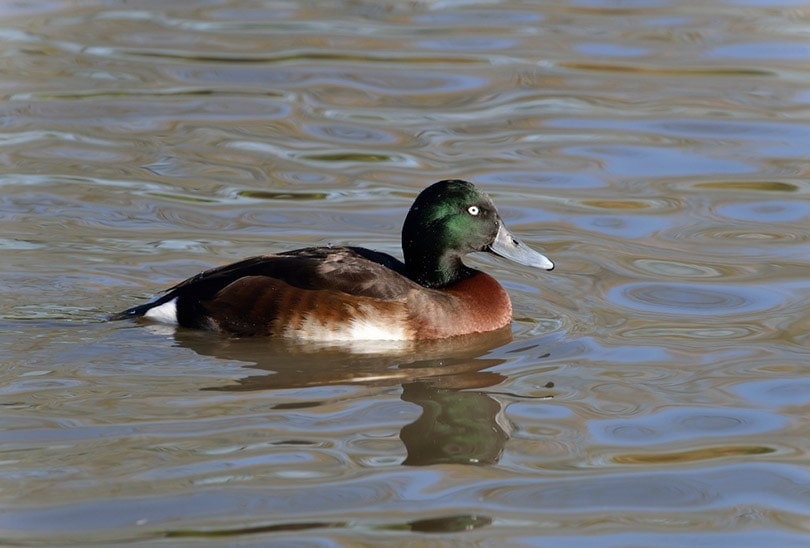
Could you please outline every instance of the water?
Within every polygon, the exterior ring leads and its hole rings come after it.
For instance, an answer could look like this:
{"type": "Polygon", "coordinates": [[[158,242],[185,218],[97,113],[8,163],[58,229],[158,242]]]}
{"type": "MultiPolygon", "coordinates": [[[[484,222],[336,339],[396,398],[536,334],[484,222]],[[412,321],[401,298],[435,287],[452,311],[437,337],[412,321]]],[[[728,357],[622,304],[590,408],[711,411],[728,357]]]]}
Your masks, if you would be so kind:
{"type": "Polygon", "coordinates": [[[566,546],[805,545],[810,528],[808,300],[810,100],[810,10],[805,2],[519,2],[228,3],[90,2],[5,3],[0,8],[0,258],[0,405],[0,538],[3,544],[339,544],[428,542],[566,546]],[[503,281],[516,309],[511,333],[395,349],[303,346],[277,341],[244,341],[103,321],[106,314],[131,306],[200,270],[251,255],[312,245],[361,245],[398,255],[400,223],[421,188],[448,177],[466,178],[490,192],[511,229],[558,264],[553,273],[537,272],[485,256],[469,260],[503,281]]]}

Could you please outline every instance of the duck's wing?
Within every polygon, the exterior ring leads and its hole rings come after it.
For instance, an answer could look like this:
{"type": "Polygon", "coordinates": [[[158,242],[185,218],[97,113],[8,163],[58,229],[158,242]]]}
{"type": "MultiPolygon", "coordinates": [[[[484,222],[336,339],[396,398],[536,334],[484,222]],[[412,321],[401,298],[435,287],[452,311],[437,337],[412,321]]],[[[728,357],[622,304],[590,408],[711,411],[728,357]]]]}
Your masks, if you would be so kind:
{"type": "Polygon", "coordinates": [[[272,280],[279,280],[293,287],[311,290],[339,291],[350,295],[368,297],[383,300],[397,300],[405,298],[409,291],[421,287],[404,275],[405,265],[390,255],[361,248],[309,248],[271,255],[256,256],[233,263],[204,271],[172,287],[163,295],[149,303],[131,308],[112,316],[113,320],[142,316],[161,305],[173,302],[187,311],[197,312],[200,304],[215,298],[222,290],[243,278],[266,278],[270,284],[272,280]]]}
{"type": "Polygon", "coordinates": [[[410,290],[421,287],[406,276],[404,263],[389,255],[360,247],[344,247],[340,248],[311,248],[292,251],[278,255],[281,259],[278,263],[278,271],[268,275],[278,278],[295,287],[339,291],[353,295],[388,300],[403,298],[410,290]]]}

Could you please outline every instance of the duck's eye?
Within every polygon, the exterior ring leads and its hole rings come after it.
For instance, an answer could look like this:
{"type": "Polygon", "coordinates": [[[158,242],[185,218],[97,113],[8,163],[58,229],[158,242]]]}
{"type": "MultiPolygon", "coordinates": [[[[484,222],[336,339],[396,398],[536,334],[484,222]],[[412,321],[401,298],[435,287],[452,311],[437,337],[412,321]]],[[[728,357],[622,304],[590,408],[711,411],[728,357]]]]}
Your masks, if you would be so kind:
{"type": "Polygon", "coordinates": [[[479,207],[474,205],[467,207],[467,210],[470,215],[477,216],[480,212],[479,207]]]}

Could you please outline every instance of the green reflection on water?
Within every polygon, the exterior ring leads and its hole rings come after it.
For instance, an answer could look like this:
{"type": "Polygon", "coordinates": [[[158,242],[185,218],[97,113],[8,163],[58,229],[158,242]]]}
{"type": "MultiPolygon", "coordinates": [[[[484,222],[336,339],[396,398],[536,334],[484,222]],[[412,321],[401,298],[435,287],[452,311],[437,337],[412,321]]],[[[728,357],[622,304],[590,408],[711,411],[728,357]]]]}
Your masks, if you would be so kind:
{"type": "Polygon", "coordinates": [[[775,449],[763,446],[723,446],[719,447],[705,448],[688,451],[654,454],[631,454],[614,457],[612,461],[621,464],[654,464],[677,463],[700,461],[710,459],[733,457],[737,456],[766,454],[775,453],[775,449]]]}
{"type": "Polygon", "coordinates": [[[296,201],[323,200],[329,197],[329,193],[319,192],[302,192],[298,193],[290,192],[279,192],[250,190],[244,190],[237,193],[239,197],[267,200],[291,200],[296,201]]]}
{"type": "Polygon", "coordinates": [[[360,153],[333,153],[331,154],[318,154],[302,155],[301,159],[323,162],[339,162],[343,161],[362,162],[384,162],[391,161],[392,157],[388,155],[360,153]]]}
{"type": "Polygon", "coordinates": [[[778,192],[795,192],[799,190],[799,186],[795,184],[791,183],[776,181],[722,181],[718,182],[711,182],[696,184],[695,188],[712,189],[735,190],[777,191],[778,192]]]}

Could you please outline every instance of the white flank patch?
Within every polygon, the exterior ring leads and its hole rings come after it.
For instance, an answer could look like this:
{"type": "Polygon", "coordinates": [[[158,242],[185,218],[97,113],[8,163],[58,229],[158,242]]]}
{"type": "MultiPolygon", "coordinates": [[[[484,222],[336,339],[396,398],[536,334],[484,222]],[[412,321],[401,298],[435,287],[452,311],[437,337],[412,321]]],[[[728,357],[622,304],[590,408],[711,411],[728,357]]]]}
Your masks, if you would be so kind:
{"type": "Polygon", "coordinates": [[[284,336],[295,339],[304,340],[328,342],[357,341],[410,341],[407,331],[396,322],[386,321],[374,321],[370,318],[356,318],[342,324],[330,325],[324,323],[308,314],[299,329],[285,329],[284,336]]]}
{"type": "Polygon", "coordinates": [[[177,314],[177,306],[176,304],[177,298],[175,298],[161,305],[149,309],[144,315],[145,318],[158,322],[173,325],[178,325],[177,314]]]}
{"type": "Polygon", "coordinates": [[[383,326],[364,319],[355,319],[350,322],[349,330],[350,334],[349,338],[352,340],[388,340],[397,341],[406,340],[405,332],[400,326],[394,325],[389,325],[383,326]]]}

